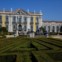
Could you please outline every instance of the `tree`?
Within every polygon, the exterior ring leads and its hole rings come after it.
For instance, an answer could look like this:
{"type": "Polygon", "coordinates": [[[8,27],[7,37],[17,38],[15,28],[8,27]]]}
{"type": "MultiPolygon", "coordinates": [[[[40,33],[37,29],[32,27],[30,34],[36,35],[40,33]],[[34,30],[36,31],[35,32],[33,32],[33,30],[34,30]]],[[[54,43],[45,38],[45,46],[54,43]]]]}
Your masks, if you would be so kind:
{"type": "Polygon", "coordinates": [[[7,34],[8,30],[7,31],[6,27],[1,27],[0,29],[0,33],[3,35],[7,34]]]}

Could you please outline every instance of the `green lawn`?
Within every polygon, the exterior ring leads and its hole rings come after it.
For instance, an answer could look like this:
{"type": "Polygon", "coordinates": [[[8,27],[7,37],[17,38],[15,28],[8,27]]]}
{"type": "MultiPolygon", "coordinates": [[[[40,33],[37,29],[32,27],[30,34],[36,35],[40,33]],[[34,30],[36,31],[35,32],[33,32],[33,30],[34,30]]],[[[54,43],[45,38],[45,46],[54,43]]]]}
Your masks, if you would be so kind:
{"type": "Polygon", "coordinates": [[[49,38],[30,38],[22,37],[18,37],[16,38],[0,38],[0,62],[62,62],[62,40],[55,39],[49,38]]]}

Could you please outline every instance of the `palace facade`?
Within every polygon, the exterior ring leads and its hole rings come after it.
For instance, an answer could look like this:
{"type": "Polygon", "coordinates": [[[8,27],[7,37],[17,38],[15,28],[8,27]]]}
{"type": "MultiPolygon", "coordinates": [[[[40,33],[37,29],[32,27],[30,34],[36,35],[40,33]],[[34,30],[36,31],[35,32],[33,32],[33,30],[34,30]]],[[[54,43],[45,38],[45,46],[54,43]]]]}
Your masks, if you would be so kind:
{"type": "Polygon", "coordinates": [[[45,29],[47,32],[51,32],[58,33],[62,32],[62,21],[43,21],[43,25],[42,25],[45,29]]]}
{"type": "Polygon", "coordinates": [[[62,32],[61,28],[62,30],[62,21],[42,21],[42,13],[41,12],[35,13],[37,12],[31,12],[20,9],[18,9],[14,11],[11,10],[9,11],[4,10],[0,11],[0,27],[6,27],[6,28],[8,31],[9,32],[13,33],[18,36],[20,34],[27,34],[28,31],[37,32],[35,31],[39,30],[40,27],[44,27],[47,32],[58,32],[56,33],[61,32],[62,32]]]}
{"type": "Polygon", "coordinates": [[[7,27],[5,28],[9,31],[7,32],[14,32],[14,34],[18,35],[23,33],[26,34],[27,34],[28,30],[29,31],[37,32],[35,31],[38,30],[42,25],[42,16],[41,12],[37,13],[33,12],[29,12],[28,10],[28,12],[21,9],[18,9],[14,11],[10,10],[12,11],[5,11],[7,10],[0,11],[0,27],[7,27]]]}

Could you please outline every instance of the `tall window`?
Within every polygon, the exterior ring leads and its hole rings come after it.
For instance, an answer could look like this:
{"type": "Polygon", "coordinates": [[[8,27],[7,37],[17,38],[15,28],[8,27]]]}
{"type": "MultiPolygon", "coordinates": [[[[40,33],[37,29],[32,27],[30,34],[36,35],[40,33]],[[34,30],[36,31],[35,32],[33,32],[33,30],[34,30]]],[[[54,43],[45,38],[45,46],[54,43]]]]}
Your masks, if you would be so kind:
{"type": "Polygon", "coordinates": [[[24,17],[24,23],[27,23],[27,17],[24,17]]]}
{"type": "Polygon", "coordinates": [[[6,29],[8,30],[8,25],[6,25],[6,29]]]}
{"type": "Polygon", "coordinates": [[[7,15],[6,17],[6,23],[10,22],[9,21],[9,19],[7,15]]]}
{"type": "Polygon", "coordinates": [[[16,30],[16,25],[13,25],[13,30],[16,30]]]}
{"type": "Polygon", "coordinates": [[[32,16],[30,21],[31,21],[32,24],[33,22],[33,18],[32,16]]]}
{"type": "Polygon", "coordinates": [[[38,30],[38,23],[36,26],[36,30],[38,30]]]}
{"type": "Polygon", "coordinates": [[[50,32],[50,26],[48,26],[48,32],[50,32]]]}
{"type": "Polygon", "coordinates": [[[46,26],[44,26],[45,31],[46,30],[46,26]]]}
{"type": "Polygon", "coordinates": [[[19,23],[21,23],[22,19],[21,15],[19,18],[19,23]]]}
{"type": "Polygon", "coordinates": [[[57,30],[57,34],[59,31],[59,26],[57,26],[57,29],[56,27],[57,30]]]}
{"type": "Polygon", "coordinates": [[[0,14],[0,24],[2,21],[2,16],[0,14]]]}
{"type": "Polygon", "coordinates": [[[37,16],[36,18],[36,22],[38,23],[39,22],[39,18],[37,16]]]}
{"type": "Polygon", "coordinates": [[[24,29],[25,32],[27,28],[27,27],[25,24],[24,29]]]}
{"type": "Polygon", "coordinates": [[[15,24],[16,20],[16,16],[13,16],[13,21],[15,24]]]}
{"type": "Polygon", "coordinates": [[[18,30],[21,31],[22,31],[22,27],[23,26],[19,25],[18,30]]]}
{"type": "Polygon", "coordinates": [[[33,31],[33,26],[31,24],[31,31],[33,31]]]}
{"type": "Polygon", "coordinates": [[[55,26],[52,26],[52,32],[55,32],[55,26]]]}

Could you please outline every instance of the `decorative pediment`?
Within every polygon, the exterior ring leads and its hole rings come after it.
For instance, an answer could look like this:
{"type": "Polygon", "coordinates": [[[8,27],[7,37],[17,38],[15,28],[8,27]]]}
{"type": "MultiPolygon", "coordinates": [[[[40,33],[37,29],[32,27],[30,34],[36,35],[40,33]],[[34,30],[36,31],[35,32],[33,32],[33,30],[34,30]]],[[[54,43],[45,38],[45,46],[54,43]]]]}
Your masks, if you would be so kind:
{"type": "Polygon", "coordinates": [[[16,14],[25,15],[29,15],[28,12],[25,11],[21,9],[17,9],[19,10],[16,10],[16,14]]]}

